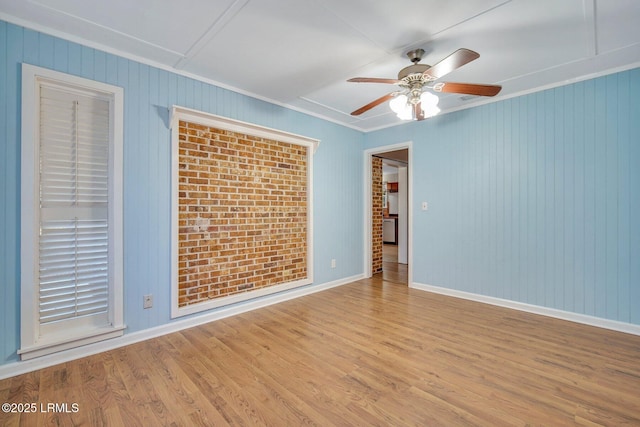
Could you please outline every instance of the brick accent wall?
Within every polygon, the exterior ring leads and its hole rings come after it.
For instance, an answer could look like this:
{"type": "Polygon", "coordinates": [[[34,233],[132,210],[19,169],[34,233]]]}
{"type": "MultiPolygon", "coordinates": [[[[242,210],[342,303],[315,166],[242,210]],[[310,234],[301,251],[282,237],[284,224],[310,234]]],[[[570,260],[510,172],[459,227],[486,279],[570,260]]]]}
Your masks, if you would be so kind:
{"type": "Polygon", "coordinates": [[[178,266],[178,306],[182,306],[307,278],[307,208],[308,156],[307,147],[179,121],[178,266]]]}
{"type": "Polygon", "coordinates": [[[376,157],[372,157],[372,273],[374,274],[382,271],[383,265],[383,176],[383,163],[381,158],[376,157]]]}

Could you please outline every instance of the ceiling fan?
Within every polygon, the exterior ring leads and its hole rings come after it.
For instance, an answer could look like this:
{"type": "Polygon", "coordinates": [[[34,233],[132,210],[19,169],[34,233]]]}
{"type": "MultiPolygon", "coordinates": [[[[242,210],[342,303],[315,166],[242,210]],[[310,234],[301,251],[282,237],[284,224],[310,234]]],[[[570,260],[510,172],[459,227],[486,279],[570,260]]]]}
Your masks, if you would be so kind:
{"type": "Polygon", "coordinates": [[[434,115],[440,111],[437,105],[439,97],[424,89],[429,89],[434,92],[451,93],[485,96],[494,96],[499,93],[502,87],[498,85],[446,82],[434,82],[454,70],[476,59],[480,56],[477,52],[464,48],[457,50],[444,59],[432,66],[424,64],[419,64],[425,52],[422,48],[408,51],[407,55],[414,64],[400,70],[397,79],[357,77],[348,80],[348,82],[365,83],[381,83],[398,85],[400,89],[383,96],[352,112],[351,115],[357,116],[389,100],[391,109],[403,120],[421,120],[434,115]]]}

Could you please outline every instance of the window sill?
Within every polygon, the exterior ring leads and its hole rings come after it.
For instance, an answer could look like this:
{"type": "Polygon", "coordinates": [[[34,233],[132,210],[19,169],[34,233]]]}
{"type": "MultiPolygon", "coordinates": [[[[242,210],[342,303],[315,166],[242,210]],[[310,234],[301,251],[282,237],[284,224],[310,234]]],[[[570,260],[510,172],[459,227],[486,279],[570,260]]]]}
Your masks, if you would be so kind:
{"type": "Polygon", "coordinates": [[[54,341],[42,342],[29,346],[24,347],[18,350],[21,360],[28,360],[50,354],[105,340],[122,336],[126,327],[125,325],[118,327],[107,327],[96,330],[92,330],[90,334],[86,335],[80,335],[72,337],[65,337],[64,341],[60,340],[54,341]]]}

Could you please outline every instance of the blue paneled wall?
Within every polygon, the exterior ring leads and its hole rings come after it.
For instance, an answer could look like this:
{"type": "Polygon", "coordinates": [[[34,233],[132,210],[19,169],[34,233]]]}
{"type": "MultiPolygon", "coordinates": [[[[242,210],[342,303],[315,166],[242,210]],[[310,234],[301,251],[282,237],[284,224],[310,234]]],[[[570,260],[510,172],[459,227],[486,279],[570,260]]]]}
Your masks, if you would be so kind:
{"type": "Polygon", "coordinates": [[[414,250],[414,282],[640,325],[640,180],[640,68],[627,71],[445,115],[429,120],[386,129],[365,135],[365,147],[369,148],[412,140],[413,144],[414,250]],[[421,201],[429,201],[429,211],[420,211],[421,201]]]}
{"type": "Polygon", "coordinates": [[[174,104],[319,139],[321,143],[314,158],[314,284],[321,284],[361,274],[363,261],[361,217],[362,213],[361,156],[363,136],[360,132],[182,76],[0,21],[0,364],[17,360],[16,351],[19,347],[20,245],[20,153],[21,63],[28,63],[123,87],[125,95],[124,181],[125,321],[128,333],[170,322],[170,137],[168,108],[174,104]],[[142,310],[143,294],[154,294],[154,309],[142,310]],[[337,268],[330,269],[330,259],[337,259],[337,268]]]}

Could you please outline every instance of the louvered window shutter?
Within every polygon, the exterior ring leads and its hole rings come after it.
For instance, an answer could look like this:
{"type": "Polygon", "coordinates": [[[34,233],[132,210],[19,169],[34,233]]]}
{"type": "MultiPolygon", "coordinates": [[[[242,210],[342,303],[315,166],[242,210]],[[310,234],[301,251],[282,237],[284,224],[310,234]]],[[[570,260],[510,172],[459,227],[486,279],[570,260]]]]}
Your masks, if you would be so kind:
{"type": "Polygon", "coordinates": [[[109,323],[109,243],[108,239],[109,151],[109,102],[99,98],[43,85],[40,88],[40,196],[39,265],[39,291],[38,302],[40,333],[44,334],[68,327],[70,323],[75,327],[83,325],[99,326],[109,323]]]}
{"type": "Polygon", "coordinates": [[[22,63],[21,167],[21,275],[20,322],[21,344],[18,353],[23,361],[122,336],[125,329],[123,308],[124,286],[123,261],[123,142],[124,90],[120,87],[22,63]]]}

